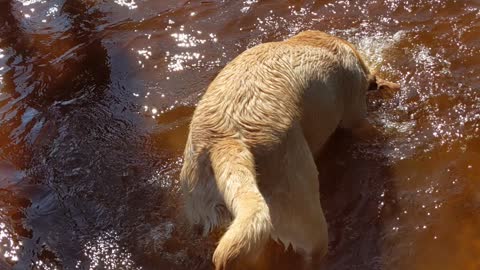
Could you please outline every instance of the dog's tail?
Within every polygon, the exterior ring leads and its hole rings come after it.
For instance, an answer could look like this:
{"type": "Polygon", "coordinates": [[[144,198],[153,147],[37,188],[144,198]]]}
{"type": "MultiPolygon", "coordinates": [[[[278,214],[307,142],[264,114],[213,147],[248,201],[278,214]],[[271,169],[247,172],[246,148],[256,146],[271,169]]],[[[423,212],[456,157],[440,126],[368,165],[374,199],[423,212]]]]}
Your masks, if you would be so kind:
{"type": "Polygon", "coordinates": [[[255,168],[253,156],[248,147],[242,142],[238,140],[226,140],[216,144],[211,150],[210,155],[212,166],[220,193],[223,195],[227,207],[234,217],[233,221],[226,232],[221,239],[213,255],[213,261],[217,270],[227,268],[242,261],[254,260],[269,239],[272,228],[272,225],[268,206],[258,188],[256,180],[255,168]]]}

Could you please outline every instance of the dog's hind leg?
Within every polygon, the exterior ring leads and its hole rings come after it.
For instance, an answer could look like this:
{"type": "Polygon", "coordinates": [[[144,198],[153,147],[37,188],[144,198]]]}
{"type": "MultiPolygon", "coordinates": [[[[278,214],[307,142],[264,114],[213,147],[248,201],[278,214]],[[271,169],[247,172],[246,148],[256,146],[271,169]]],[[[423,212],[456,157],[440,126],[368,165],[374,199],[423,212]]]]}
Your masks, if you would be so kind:
{"type": "Polygon", "coordinates": [[[271,208],[272,220],[274,228],[273,237],[279,240],[287,247],[291,244],[295,250],[305,255],[306,259],[312,262],[317,262],[326,254],[328,245],[328,236],[327,225],[321,205],[319,192],[318,173],[313,156],[306,141],[301,128],[297,125],[289,131],[283,151],[284,156],[279,159],[277,166],[282,166],[277,168],[278,173],[275,178],[278,183],[272,183],[275,187],[269,193],[269,201],[268,203],[271,208]]]}
{"type": "Polygon", "coordinates": [[[205,153],[195,154],[189,138],[186,145],[186,149],[184,157],[184,164],[180,176],[180,181],[184,198],[184,210],[189,223],[196,226],[201,229],[204,236],[216,228],[221,228],[228,224],[231,220],[231,216],[219,192],[211,166],[209,158],[205,153]]]}

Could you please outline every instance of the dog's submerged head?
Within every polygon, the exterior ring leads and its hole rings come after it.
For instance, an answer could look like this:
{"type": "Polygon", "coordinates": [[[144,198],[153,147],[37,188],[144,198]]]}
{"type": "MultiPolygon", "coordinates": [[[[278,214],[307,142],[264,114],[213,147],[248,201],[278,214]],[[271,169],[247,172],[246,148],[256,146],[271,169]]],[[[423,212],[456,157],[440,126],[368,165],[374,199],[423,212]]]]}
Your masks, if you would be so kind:
{"type": "Polygon", "coordinates": [[[394,98],[396,93],[400,90],[400,85],[383,79],[375,74],[369,74],[367,78],[367,90],[365,91],[364,89],[354,98],[352,103],[350,103],[346,113],[340,123],[340,127],[349,129],[358,127],[364,124],[364,120],[367,114],[367,111],[370,106],[367,103],[365,99],[366,95],[370,101],[375,100],[388,100],[394,98]]]}

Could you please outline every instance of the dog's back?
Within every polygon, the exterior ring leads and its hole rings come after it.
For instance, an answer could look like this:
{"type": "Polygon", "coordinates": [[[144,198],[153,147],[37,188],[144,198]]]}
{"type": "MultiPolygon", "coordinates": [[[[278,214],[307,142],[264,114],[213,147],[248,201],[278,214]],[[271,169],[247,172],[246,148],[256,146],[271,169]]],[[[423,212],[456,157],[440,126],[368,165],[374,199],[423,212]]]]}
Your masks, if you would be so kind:
{"type": "Polygon", "coordinates": [[[185,195],[186,212],[192,222],[203,225],[205,233],[217,226],[223,226],[234,220],[219,243],[214,255],[214,262],[217,269],[223,269],[245,260],[253,261],[269,237],[273,237],[304,251],[308,256],[317,253],[320,257],[326,252],[327,240],[326,224],[320,204],[318,189],[317,172],[313,159],[326,140],[338,125],[352,126],[366,114],[365,94],[368,84],[369,71],[355,49],[347,42],[318,31],[307,31],[282,42],[267,43],[251,48],[237,57],[224,68],[210,85],[194,112],[184,156],[184,164],[180,178],[185,195]]]}

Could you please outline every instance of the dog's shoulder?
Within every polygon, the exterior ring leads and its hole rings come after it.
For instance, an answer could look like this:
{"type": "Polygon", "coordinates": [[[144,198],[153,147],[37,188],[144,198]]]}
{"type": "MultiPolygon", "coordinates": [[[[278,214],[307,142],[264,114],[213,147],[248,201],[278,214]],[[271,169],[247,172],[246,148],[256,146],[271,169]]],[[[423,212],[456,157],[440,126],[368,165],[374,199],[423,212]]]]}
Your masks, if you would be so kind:
{"type": "Polygon", "coordinates": [[[305,31],[299,33],[284,41],[287,44],[293,46],[307,46],[323,48],[331,50],[336,50],[339,45],[346,45],[346,41],[342,39],[320,31],[309,30],[305,31]]]}
{"type": "Polygon", "coordinates": [[[362,71],[366,74],[370,73],[368,66],[364,61],[360,53],[353,44],[339,37],[331,35],[327,33],[319,31],[311,30],[300,32],[300,33],[284,41],[284,43],[289,45],[289,46],[306,47],[327,51],[343,60],[349,59],[352,61],[344,61],[350,63],[358,63],[362,71]]]}

